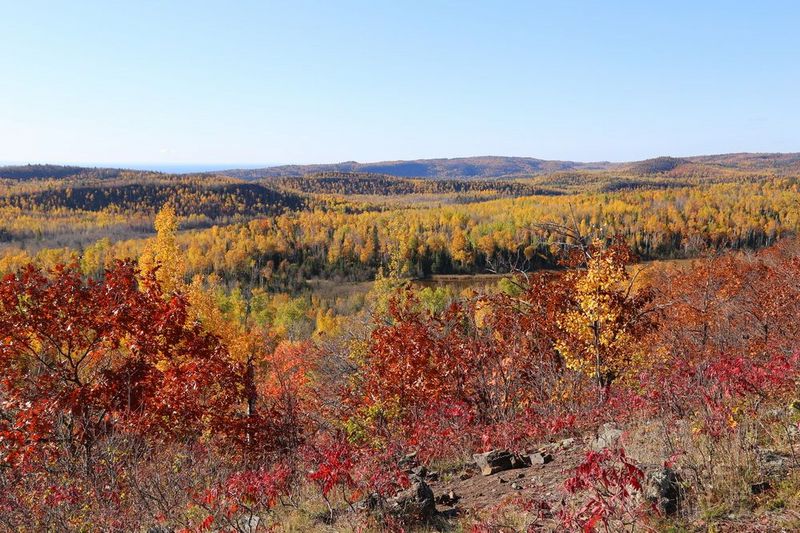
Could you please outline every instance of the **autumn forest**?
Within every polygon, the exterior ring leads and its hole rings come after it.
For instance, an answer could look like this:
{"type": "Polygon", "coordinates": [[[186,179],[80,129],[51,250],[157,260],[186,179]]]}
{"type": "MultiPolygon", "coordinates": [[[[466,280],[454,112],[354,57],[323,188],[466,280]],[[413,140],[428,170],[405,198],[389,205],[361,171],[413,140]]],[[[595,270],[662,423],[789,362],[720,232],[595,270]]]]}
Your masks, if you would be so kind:
{"type": "Polygon", "coordinates": [[[800,526],[799,438],[800,384],[800,156],[793,154],[734,154],[595,164],[500,158],[280,167],[187,174],[45,165],[0,166],[0,530],[6,531],[685,531],[791,530],[800,526]]]}

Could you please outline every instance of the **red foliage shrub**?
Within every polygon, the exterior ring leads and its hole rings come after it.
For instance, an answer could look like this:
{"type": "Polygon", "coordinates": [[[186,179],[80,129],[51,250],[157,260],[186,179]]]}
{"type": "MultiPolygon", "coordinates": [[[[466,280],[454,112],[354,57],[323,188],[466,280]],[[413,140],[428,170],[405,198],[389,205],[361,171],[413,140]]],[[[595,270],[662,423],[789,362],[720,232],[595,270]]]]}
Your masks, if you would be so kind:
{"type": "Polygon", "coordinates": [[[561,358],[554,349],[555,315],[563,298],[549,285],[558,279],[551,276],[534,277],[528,294],[519,299],[501,294],[476,298],[452,305],[444,313],[432,316],[419,310],[412,295],[393,301],[390,307],[392,322],[376,328],[372,335],[369,350],[348,400],[356,412],[377,408],[383,413],[371,435],[390,435],[387,439],[402,441],[428,458],[466,453],[480,446],[499,445],[515,447],[532,438],[543,438],[553,431],[567,431],[575,420],[575,413],[596,404],[586,392],[593,384],[582,376],[566,373],[561,358]]]}
{"type": "Polygon", "coordinates": [[[573,509],[564,509],[561,514],[562,525],[569,530],[594,531],[602,525],[605,531],[620,529],[643,520],[647,511],[653,508],[640,498],[642,491],[643,471],[626,457],[624,450],[604,449],[598,452],[589,451],[584,460],[574,471],[574,475],[565,482],[565,488],[571,495],[583,494],[584,502],[573,509]]]}
{"type": "Polygon", "coordinates": [[[282,376],[277,384],[263,377],[256,403],[251,404],[247,365],[231,358],[225,345],[190,317],[187,300],[177,292],[167,299],[152,276],[141,280],[131,263],[118,262],[101,281],[84,280],[75,266],[60,266],[47,274],[31,266],[0,281],[0,491],[9,517],[26,518],[44,529],[86,513],[80,509],[95,509],[101,501],[105,509],[92,519],[92,527],[117,529],[134,514],[133,500],[120,497],[123,493],[143,495],[155,491],[165,507],[203,487],[213,486],[228,501],[268,509],[287,486],[283,467],[268,467],[298,445],[303,426],[300,422],[300,391],[305,385],[296,380],[287,360],[298,360],[302,351],[278,353],[263,374],[282,376]],[[194,468],[204,455],[197,450],[197,443],[212,445],[227,480],[223,483],[206,472],[182,487],[182,493],[167,496],[161,484],[177,477],[175,469],[183,456],[194,460],[181,468],[194,468]],[[178,449],[164,464],[154,464],[158,449],[175,445],[178,449]],[[152,467],[150,479],[141,480],[137,473],[152,467]],[[238,466],[230,468],[233,451],[238,451],[238,466]]]}
{"type": "Polygon", "coordinates": [[[308,444],[305,449],[304,457],[306,464],[313,465],[313,469],[307,477],[316,483],[324,497],[337,487],[348,501],[371,494],[377,494],[383,497],[390,495],[409,485],[409,478],[399,467],[400,451],[394,444],[381,451],[367,447],[353,445],[343,439],[339,440],[325,435],[317,445],[308,444]]]}
{"type": "Polygon", "coordinates": [[[735,430],[737,417],[755,415],[758,408],[764,405],[786,404],[793,397],[800,374],[800,356],[796,354],[791,356],[776,354],[760,357],[719,355],[706,357],[695,361],[676,358],[641,375],[648,407],[653,412],[669,413],[677,418],[691,417],[703,425],[698,429],[716,438],[735,430]]]}
{"type": "Polygon", "coordinates": [[[0,392],[3,399],[1,461],[16,466],[31,461],[43,461],[54,454],[82,452],[87,470],[91,468],[91,450],[98,440],[118,429],[161,438],[199,437],[206,430],[225,436],[240,399],[239,375],[219,341],[188,321],[186,301],[178,295],[166,300],[155,283],[147,279],[141,288],[132,265],[119,262],[101,282],[85,281],[74,267],[59,267],[49,275],[30,267],[0,281],[0,372],[3,376],[0,392]]]}
{"type": "Polygon", "coordinates": [[[357,487],[351,474],[354,464],[353,456],[354,450],[344,442],[328,444],[325,448],[317,450],[319,458],[313,462],[317,465],[316,470],[310,473],[308,477],[319,485],[323,496],[327,496],[330,491],[338,485],[343,491],[357,487]]]}
{"type": "Polygon", "coordinates": [[[271,468],[235,472],[214,487],[207,489],[193,503],[208,513],[195,528],[199,530],[208,530],[215,526],[236,531],[241,529],[250,530],[251,524],[263,519],[264,514],[269,511],[279,503],[281,497],[288,494],[293,477],[293,469],[286,465],[278,464],[271,468]]]}

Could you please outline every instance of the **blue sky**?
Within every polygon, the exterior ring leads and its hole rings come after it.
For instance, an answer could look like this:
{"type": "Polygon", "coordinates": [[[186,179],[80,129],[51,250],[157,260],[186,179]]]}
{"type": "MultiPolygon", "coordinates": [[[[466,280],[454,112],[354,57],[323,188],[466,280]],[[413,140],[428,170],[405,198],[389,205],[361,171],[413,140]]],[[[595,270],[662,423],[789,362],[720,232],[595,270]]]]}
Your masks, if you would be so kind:
{"type": "Polygon", "coordinates": [[[666,154],[681,155],[743,151],[800,151],[800,5],[794,2],[502,1],[307,2],[99,1],[49,2],[1,0],[0,57],[0,162],[22,162],[250,164],[362,161],[479,155],[513,155],[576,160],[631,160],[666,154]]]}

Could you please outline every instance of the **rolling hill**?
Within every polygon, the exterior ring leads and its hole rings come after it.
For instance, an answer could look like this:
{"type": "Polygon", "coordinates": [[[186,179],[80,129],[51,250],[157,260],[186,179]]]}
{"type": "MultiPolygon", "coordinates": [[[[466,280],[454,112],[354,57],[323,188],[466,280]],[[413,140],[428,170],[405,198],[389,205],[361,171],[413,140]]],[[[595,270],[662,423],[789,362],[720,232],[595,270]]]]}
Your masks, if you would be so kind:
{"type": "Polygon", "coordinates": [[[764,171],[769,170],[784,174],[791,173],[800,173],[800,153],[734,153],[730,154],[706,155],[676,158],[665,156],[631,162],[584,162],[549,160],[521,157],[486,156],[445,159],[427,159],[362,163],[353,161],[331,164],[291,165],[268,167],[257,169],[233,169],[217,173],[243,179],[282,178],[324,174],[378,174],[403,178],[447,179],[492,179],[542,175],[568,171],[613,171],[629,175],[649,175],[673,173],[680,175],[712,173],[716,170],[764,171]]]}
{"type": "Polygon", "coordinates": [[[247,179],[256,179],[268,177],[298,177],[310,174],[335,173],[381,174],[405,178],[470,179],[482,179],[543,174],[563,170],[598,170],[610,168],[612,164],[606,162],[594,163],[585,163],[566,161],[554,161],[521,157],[507,157],[482,156],[474,157],[443,159],[431,159],[361,163],[353,161],[331,164],[299,165],[290,165],[252,169],[234,169],[220,173],[227,175],[247,179]]]}

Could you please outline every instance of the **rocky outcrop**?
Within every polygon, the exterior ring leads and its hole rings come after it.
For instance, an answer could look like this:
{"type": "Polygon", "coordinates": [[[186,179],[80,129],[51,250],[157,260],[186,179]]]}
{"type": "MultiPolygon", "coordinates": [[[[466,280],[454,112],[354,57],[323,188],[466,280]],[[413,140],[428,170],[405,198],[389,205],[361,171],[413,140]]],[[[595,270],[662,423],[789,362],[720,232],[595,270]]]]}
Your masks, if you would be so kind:
{"type": "Polygon", "coordinates": [[[491,451],[479,454],[473,454],[473,459],[483,475],[486,476],[507,470],[530,466],[530,459],[510,452],[507,450],[491,450],[491,451]]]}

